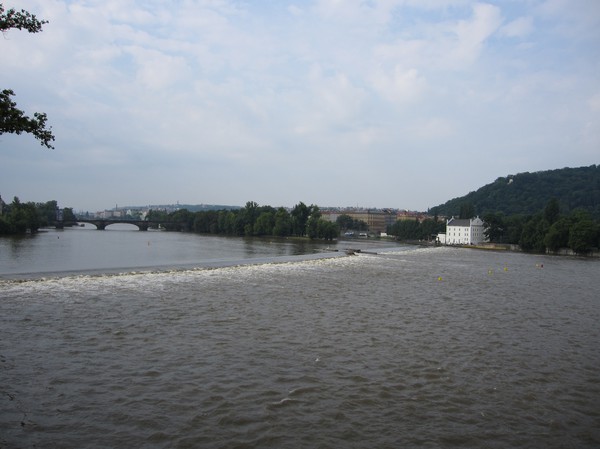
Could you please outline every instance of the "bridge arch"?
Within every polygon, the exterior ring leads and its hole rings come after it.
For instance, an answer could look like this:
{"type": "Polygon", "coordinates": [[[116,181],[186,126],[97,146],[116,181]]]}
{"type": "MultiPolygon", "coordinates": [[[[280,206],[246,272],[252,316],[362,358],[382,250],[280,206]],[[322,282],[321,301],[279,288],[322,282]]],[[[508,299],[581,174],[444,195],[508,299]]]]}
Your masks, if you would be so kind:
{"type": "Polygon", "coordinates": [[[95,219],[81,219],[76,221],[79,223],[89,223],[95,225],[97,230],[105,230],[107,226],[114,224],[128,224],[136,226],[140,231],[147,231],[150,226],[153,225],[159,226],[159,223],[154,223],[154,222],[139,220],[117,220],[95,219]]]}
{"type": "Polygon", "coordinates": [[[111,229],[109,230],[130,231],[134,231],[141,230],[140,226],[138,224],[134,223],[122,222],[118,222],[120,223],[107,223],[105,226],[105,230],[111,229]]]}

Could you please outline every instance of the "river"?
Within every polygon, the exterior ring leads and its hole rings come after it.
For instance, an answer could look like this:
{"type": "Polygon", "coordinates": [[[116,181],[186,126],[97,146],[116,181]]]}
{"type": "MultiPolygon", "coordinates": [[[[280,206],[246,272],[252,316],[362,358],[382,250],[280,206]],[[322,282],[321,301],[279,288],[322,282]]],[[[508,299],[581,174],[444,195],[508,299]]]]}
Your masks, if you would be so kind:
{"type": "Polygon", "coordinates": [[[364,241],[310,244],[274,239],[241,239],[119,229],[98,231],[81,228],[16,239],[0,239],[0,448],[392,448],[405,447],[448,448],[591,448],[600,446],[600,307],[597,285],[600,261],[452,248],[420,248],[364,241]],[[359,245],[363,252],[353,257],[327,251],[359,245]]]}

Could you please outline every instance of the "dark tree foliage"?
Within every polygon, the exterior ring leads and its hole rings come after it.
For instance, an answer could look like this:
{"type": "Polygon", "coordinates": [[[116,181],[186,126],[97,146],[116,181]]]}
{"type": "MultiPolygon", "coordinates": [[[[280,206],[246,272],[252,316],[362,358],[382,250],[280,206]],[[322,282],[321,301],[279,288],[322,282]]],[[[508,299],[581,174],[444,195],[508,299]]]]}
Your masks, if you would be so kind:
{"type": "Polygon", "coordinates": [[[414,241],[431,240],[439,233],[444,231],[446,224],[440,221],[430,219],[426,219],[421,222],[414,220],[398,220],[392,225],[388,227],[387,234],[395,236],[398,240],[407,241],[414,241]]]}
{"type": "Polygon", "coordinates": [[[338,216],[336,220],[336,222],[343,232],[354,228],[354,220],[351,216],[346,214],[341,214],[343,215],[338,216]]]}
{"type": "MultiPolygon", "coordinates": [[[[0,212],[0,234],[22,234],[28,232],[34,233],[43,227],[54,226],[59,219],[59,210],[57,201],[53,200],[42,203],[29,202],[25,203],[21,202],[18,197],[14,197],[13,201],[9,204],[4,206],[0,212]]],[[[75,224],[76,218],[71,207],[62,209],[62,210],[62,222],[75,224]]]]}
{"type": "Polygon", "coordinates": [[[168,221],[168,218],[169,214],[165,211],[162,210],[158,210],[150,209],[146,217],[147,221],[168,221]]]}
{"type": "Polygon", "coordinates": [[[42,25],[49,22],[45,20],[38,20],[36,16],[22,9],[21,11],[17,11],[13,8],[9,9],[5,11],[4,5],[0,3],[0,31],[5,32],[12,28],[21,30],[24,29],[31,33],[42,32],[42,25]]]}
{"type": "Polygon", "coordinates": [[[338,226],[343,232],[348,231],[367,231],[368,227],[367,223],[362,220],[357,219],[353,219],[349,214],[343,214],[337,217],[336,222],[338,226]]]}
{"type": "Polygon", "coordinates": [[[569,230],[568,246],[578,254],[586,254],[596,248],[599,242],[600,224],[593,222],[588,214],[582,211],[577,213],[572,225],[569,230]]]}
{"type": "Polygon", "coordinates": [[[0,135],[6,133],[13,133],[19,135],[23,133],[31,133],[44,146],[53,149],[51,142],[55,140],[50,128],[46,130],[46,125],[47,117],[45,113],[34,113],[34,118],[27,117],[24,112],[16,107],[16,103],[12,101],[10,97],[15,95],[11,89],[5,89],[0,92],[0,135]]]}
{"type": "Polygon", "coordinates": [[[299,236],[305,235],[307,222],[310,214],[310,209],[303,202],[299,202],[292,210],[291,215],[292,235],[299,236]]]}
{"type": "Polygon", "coordinates": [[[544,238],[544,243],[547,249],[552,252],[556,252],[563,248],[567,248],[569,245],[569,236],[572,223],[567,217],[563,217],[553,223],[548,230],[544,238]]]}
{"type": "Polygon", "coordinates": [[[42,224],[42,213],[33,202],[22,203],[18,197],[14,197],[12,203],[6,206],[0,216],[0,234],[20,234],[28,232],[36,233],[42,224]]]}
{"type": "Polygon", "coordinates": [[[490,242],[501,243],[517,244],[525,251],[542,253],[547,252],[555,253],[562,249],[568,248],[578,254],[585,254],[598,248],[600,244],[600,220],[594,221],[588,211],[581,209],[576,210],[567,215],[561,215],[557,209],[555,200],[550,200],[544,209],[533,215],[527,217],[519,215],[506,217],[501,213],[484,215],[484,233],[490,242]]]}
{"type": "Polygon", "coordinates": [[[470,219],[476,215],[475,213],[475,209],[472,203],[470,202],[465,202],[460,205],[459,218],[460,219],[470,219]]]}
{"type": "Polygon", "coordinates": [[[65,207],[63,210],[63,221],[68,223],[72,223],[76,222],[76,217],[74,213],[72,208],[65,207]]]}
{"type": "Polygon", "coordinates": [[[320,219],[317,226],[317,237],[327,240],[333,240],[339,236],[339,228],[336,223],[331,222],[326,220],[320,219]]]}
{"type": "Polygon", "coordinates": [[[274,212],[270,211],[262,211],[254,223],[253,234],[254,235],[258,236],[273,235],[273,229],[275,225],[275,216],[274,212]]]}
{"type": "Polygon", "coordinates": [[[483,216],[483,220],[485,224],[484,230],[484,234],[486,238],[489,242],[500,243],[504,243],[505,233],[506,229],[505,228],[504,218],[503,214],[499,213],[489,213],[483,216]]]}
{"type": "Polygon", "coordinates": [[[544,212],[544,217],[549,224],[554,224],[558,218],[560,213],[560,209],[559,202],[556,198],[552,198],[545,207],[544,212]]]}
{"type": "Polygon", "coordinates": [[[200,233],[251,237],[252,236],[275,236],[279,237],[298,236],[307,236],[314,239],[322,239],[331,240],[339,236],[339,228],[336,224],[322,218],[318,207],[314,205],[308,206],[301,202],[293,208],[291,213],[282,207],[276,209],[270,206],[260,206],[255,202],[249,201],[244,208],[232,210],[205,210],[193,212],[183,209],[168,214],[162,211],[150,211],[147,217],[149,221],[159,222],[167,230],[179,231],[188,230],[200,233]]]}
{"type": "MultiPolygon", "coordinates": [[[[55,140],[50,127],[46,128],[47,117],[45,113],[35,112],[33,118],[28,117],[22,110],[18,109],[16,104],[11,98],[16,94],[10,89],[3,89],[0,93],[0,135],[5,133],[18,135],[24,133],[29,133],[39,140],[42,146],[53,149],[51,142],[55,140]]],[[[0,3],[0,32],[5,33],[11,29],[25,30],[31,33],[41,32],[43,24],[48,22],[44,20],[38,20],[36,16],[24,10],[18,11],[11,9],[5,11],[4,6],[0,3]]]]}
{"type": "Polygon", "coordinates": [[[464,196],[450,200],[443,204],[430,209],[430,213],[447,216],[459,216],[464,205],[469,203],[473,205],[474,210],[472,215],[483,216],[490,213],[502,213],[506,217],[515,215],[532,216],[548,206],[546,220],[552,225],[559,213],[567,214],[578,208],[586,210],[596,219],[600,219],[600,165],[592,165],[587,167],[568,168],[532,173],[521,173],[516,175],[499,178],[494,182],[464,196]]]}
{"type": "Polygon", "coordinates": [[[57,215],[58,205],[57,201],[53,200],[45,203],[37,203],[36,207],[39,212],[40,218],[41,227],[48,226],[53,223],[57,220],[57,215]]]}
{"type": "Polygon", "coordinates": [[[277,211],[275,215],[275,223],[273,229],[273,235],[281,237],[287,236],[291,234],[291,218],[289,213],[281,206],[277,211]]]}
{"type": "Polygon", "coordinates": [[[544,240],[550,226],[543,216],[542,214],[537,214],[525,223],[519,242],[520,247],[525,251],[528,251],[541,253],[545,252],[546,248],[544,240]]]}

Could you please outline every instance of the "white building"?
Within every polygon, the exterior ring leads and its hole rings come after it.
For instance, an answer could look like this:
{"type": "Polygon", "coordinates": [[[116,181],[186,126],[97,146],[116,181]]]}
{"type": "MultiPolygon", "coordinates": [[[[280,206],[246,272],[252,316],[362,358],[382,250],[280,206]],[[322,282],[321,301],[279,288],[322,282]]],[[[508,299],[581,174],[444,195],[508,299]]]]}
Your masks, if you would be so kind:
{"type": "Polygon", "coordinates": [[[447,224],[445,238],[445,244],[452,245],[475,245],[486,241],[484,233],[484,222],[478,217],[471,219],[457,219],[453,217],[447,220],[447,224]]]}

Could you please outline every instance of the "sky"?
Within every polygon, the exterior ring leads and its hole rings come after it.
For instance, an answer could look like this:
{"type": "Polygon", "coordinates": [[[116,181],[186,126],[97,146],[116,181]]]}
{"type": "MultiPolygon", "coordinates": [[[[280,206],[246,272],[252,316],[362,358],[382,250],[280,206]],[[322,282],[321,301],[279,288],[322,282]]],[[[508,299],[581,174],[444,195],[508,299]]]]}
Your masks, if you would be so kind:
{"type": "Polygon", "coordinates": [[[393,208],[424,211],[510,174],[600,164],[600,0],[514,0],[492,1],[444,0],[16,0],[2,2],[5,8],[24,9],[49,22],[37,35],[12,29],[0,37],[0,87],[13,89],[17,105],[29,115],[44,111],[57,141],[49,151],[30,135],[0,135],[0,194],[7,203],[16,195],[23,201],[55,201],[76,211],[96,211],[127,205],[176,204],[243,205],[250,201],[275,207],[304,203],[338,207],[393,208]]]}

